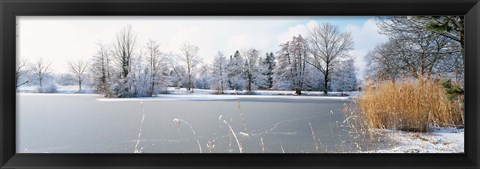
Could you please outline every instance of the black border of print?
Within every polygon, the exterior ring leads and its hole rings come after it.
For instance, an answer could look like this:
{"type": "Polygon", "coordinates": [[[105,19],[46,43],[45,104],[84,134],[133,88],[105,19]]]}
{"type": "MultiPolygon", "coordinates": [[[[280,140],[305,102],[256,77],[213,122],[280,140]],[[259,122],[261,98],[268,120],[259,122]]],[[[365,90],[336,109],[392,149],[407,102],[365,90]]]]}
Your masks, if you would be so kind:
{"type": "Polygon", "coordinates": [[[479,0],[321,0],[174,0],[46,0],[0,0],[1,29],[0,62],[0,168],[427,168],[479,168],[479,162],[479,103],[479,55],[480,27],[479,23],[480,5],[479,0]],[[223,15],[236,16],[268,16],[343,15],[465,15],[466,57],[465,88],[466,92],[465,153],[459,154],[247,154],[94,154],[16,154],[15,115],[16,96],[15,92],[16,28],[16,16],[157,16],[155,15],[196,16],[219,16],[223,15]]]}

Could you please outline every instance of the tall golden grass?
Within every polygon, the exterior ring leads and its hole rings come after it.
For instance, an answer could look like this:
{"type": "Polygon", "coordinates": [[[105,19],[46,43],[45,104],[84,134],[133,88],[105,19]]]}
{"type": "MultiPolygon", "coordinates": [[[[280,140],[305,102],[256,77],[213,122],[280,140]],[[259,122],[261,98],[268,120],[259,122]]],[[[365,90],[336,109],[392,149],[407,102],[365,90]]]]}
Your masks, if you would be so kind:
{"type": "Polygon", "coordinates": [[[396,129],[420,132],[425,132],[429,130],[429,126],[438,126],[443,127],[460,125],[464,123],[463,105],[448,99],[445,89],[440,83],[432,80],[417,79],[417,80],[390,81],[376,82],[371,82],[366,85],[363,92],[356,101],[363,118],[367,123],[368,127],[373,128],[379,128],[396,129]]]}

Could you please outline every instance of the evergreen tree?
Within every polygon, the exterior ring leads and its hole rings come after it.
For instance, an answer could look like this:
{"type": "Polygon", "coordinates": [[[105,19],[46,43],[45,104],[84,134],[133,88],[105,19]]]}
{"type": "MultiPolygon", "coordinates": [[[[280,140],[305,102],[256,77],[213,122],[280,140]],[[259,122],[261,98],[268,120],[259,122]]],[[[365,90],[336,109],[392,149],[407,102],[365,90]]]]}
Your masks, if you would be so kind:
{"type": "Polygon", "coordinates": [[[265,67],[266,67],[266,69],[264,73],[265,76],[267,77],[266,88],[271,89],[273,86],[273,77],[275,65],[275,58],[272,52],[268,53],[266,53],[266,56],[262,63],[262,66],[265,67]]]}
{"type": "Polygon", "coordinates": [[[265,86],[267,81],[267,79],[264,73],[266,69],[266,68],[261,66],[260,61],[259,55],[259,51],[255,49],[250,49],[246,51],[245,51],[243,55],[245,62],[243,69],[243,71],[245,79],[245,86],[248,92],[251,93],[259,87],[261,86],[265,86]]]}
{"type": "Polygon", "coordinates": [[[231,56],[229,61],[228,68],[228,82],[231,89],[238,90],[243,90],[245,86],[243,75],[243,66],[244,62],[242,57],[239,51],[237,50],[233,56],[234,57],[231,56]]]}

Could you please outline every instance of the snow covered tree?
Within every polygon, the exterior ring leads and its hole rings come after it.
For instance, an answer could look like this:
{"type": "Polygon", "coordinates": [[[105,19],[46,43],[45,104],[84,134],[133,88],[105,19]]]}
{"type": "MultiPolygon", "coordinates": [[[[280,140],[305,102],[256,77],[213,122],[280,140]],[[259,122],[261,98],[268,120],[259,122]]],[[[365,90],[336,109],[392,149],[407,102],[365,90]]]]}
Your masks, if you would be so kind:
{"type": "Polygon", "coordinates": [[[150,88],[151,82],[149,69],[147,68],[148,62],[144,62],[148,56],[144,55],[145,54],[140,54],[140,55],[133,57],[132,56],[131,64],[131,68],[128,79],[128,82],[131,88],[130,93],[130,97],[148,97],[152,96],[150,93],[150,88]]]}
{"type": "MultiPolygon", "coordinates": [[[[71,73],[60,73],[55,77],[55,81],[56,81],[58,85],[65,86],[69,86],[78,85],[78,80],[76,76],[71,73]]],[[[84,79],[87,80],[87,78],[84,79]]]]}
{"type": "Polygon", "coordinates": [[[294,90],[296,94],[300,95],[302,90],[305,90],[305,86],[307,74],[307,69],[308,45],[306,40],[300,35],[297,37],[293,37],[293,39],[281,45],[281,49],[277,53],[278,60],[277,61],[277,66],[275,70],[274,79],[275,84],[277,88],[281,89],[294,90]]]}
{"type": "Polygon", "coordinates": [[[265,59],[260,63],[262,63],[262,67],[266,67],[264,74],[267,78],[266,89],[271,89],[273,86],[273,77],[275,65],[275,58],[272,52],[268,53],[266,53],[265,59]]]}
{"type": "Polygon", "coordinates": [[[326,23],[316,26],[309,32],[309,44],[310,53],[314,56],[310,59],[309,64],[310,64],[322,72],[324,79],[323,91],[326,95],[328,91],[328,84],[331,79],[330,75],[334,69],[335,64],[341,59],[348,57],[348,52],[353,49],[353,42],[352,37],[350,32],[340,32],[339,27],[326,23]]]}
{"type": "Polygon", "coordinates": [[[112,50],[107,44],[99,43],[97,45],[97,52],[93,57],[91,61],[91,64],[90,69],[95,88],[97,92],[103,94],[108,97],[111,95],[110,90],[111,79],[112,71],[111,67],[112,67],[111,62],[112,58],[112,50]]]}
{"type": "Polygon", "coordinates": [[[148,96],[152,96],[165,89],[170,83],[168,76],[167,78],[168,70],[168,60],[165,55],[160,51],[159,44],[153,40],[149,40],[146,45],[146,52],[145,57],[146,67],[144,71],[148,78],[144,80],[148,81],[148,96]]]}
{"type": "Polygon", "coordinates": [[[408,71],[406,66],[401,62],[400,63],[400,59],[402,52],[403,44],[398,44],[394,41],[389,41],[384,43],[378,44],[373,50],[369,51],[365,57],[367,63],[366,74],[367,78],[375,80],[391,80],[396,79],[404,74],[408,71]]]}
{"type": "Polygon", "coordinates": [[[28,81],[28,80],[20,82],[20,80],[27,72],[26,68],[27,66],[27,61],[25,60],[23,60],[16,63],[16,78],[15,76],[16,88],[17,88],[29,82],[28,81]]]}
{"type": "Polygon", "coordinates": [[[290,70],[291,58],[290,48],[291,42],[289,41],[282,44],[280,44],[280,50],[275,54],[277,55],[276,60],[276,67],[274,68],[273,81],[273,87],[274,89],[287,90],[292,90],[293,88],[293,80],[292,82],[293,73],[291,69],[290,70]]]}
{"type": "Polygon", "coordinates": [[[186,71],[183,66],[179,65],[173,65],[170,75],[170,76],[172,79],[172,85],[176,86],[179,88],[181,88],[187,85],[188,85],[188,75],[186,71]]]}
{"type": "Polygon", "coordinates": [[[449,39],[453,43],[458,46],[454,49],[462,56],[461,59],[464,60],[464,43],[465,39],[464,30],[464,16],[389,16],[387,17],[377,17],[377,24],[381,30],[381,33],[388,35],[410,34],[411,35],[416,34],[419,32],[427,32],[432,34],[435,36],[440,36],[449,39]]]}
{"type": "Polygon", "coordinates": [[[181,45],[180,50],[181,54],[179,55],[178,56],[179,60],[183,62],[186,65],[184,65],[187,72],[188,78],[187,90],[192,90],[194,86],[193,80],[194,74],[194,70],[197,64],[201,62],[201,58],[198,56],[199,48],[200,47],[191,44],[187,42],[185,42],[181,45]]]}
{"type": "Polygon", "coordinates": [[[239,51],[237,50],[233,56],[230,56],[228,67],[227,69],[228,73],[228,82],[231,89],[238,90],[243,90],[245,86],[245,81],[243,75],[243,70],[244,60],[239,51]]]}
{"type": "Polygon", "coordinates": [[[428,25],[431,21],[431,17],[419,17],[397,16],[395,17],[380,17],[377,22],[382,33],[389,36],[389,41],[379,45],[367,55],[368,68],[371,72],[370,76],[381,79],[387,79],[394,80],[399,77],[411,77],[415,78],[424,77],[431,78],[437,76],[445,76],[451,73],[454,73],[455,78],[462,74],[463,70],[462,51],[460,44],[450,38],[438,34],[429,30],[428,25]]]}
{"type": "Polygon", "coordinates": [[[464,51],[465,53],[465,31],[464,16],[428,16],[426,17],[430,20],[429,21],[426,25],[427,30],[456,42],[460,45],[460,52],[462,56],[462,63],[464,62],[465,56],[464,51]]]}
{"type": "Polygon", "coordinates": [[[44,92],[44,83],[46,78],[50,75],[51,71],[52,71],[50,65],[52,64],[44,62],[42,59],[38,59],[36,63],[30,65],[30,70],[34,77],[39,83],[39,92],[42,93],[44,92]]]}
{"type": "Polygon", "coordinates": [[[203,65],[199,67],[197,71],[198,73],[197,77],[195,79],[195,87],[201,89],[208,89],[210,88],[211,76],[211,65],[209,64],[203,64],[203,65]]]}
{"type": "Polygon", "coordinates": [[[331,85],[333,90],[344,92],[342,91],[352,91],[356,90],[357,80],[356,75],[356,71],[353,59],[347,59],[349,60],[340,61],[336,67],[334,68],[336,69],[332,75],[332,81],[331,85]]]}
{"type": "Polygon", "coordinates": [[[293,72],[293,86],[296,93],[296,94],[300,95],[302,90],[304,89],[305,79],[307,72],[306,72],[308,52],[308,45],[306,39],[305,39],[300,35],[297,37],[293,37],[291,47],[291,51],[293,58],[291,61],[292,64],[290,65],[293,72]]]}
{"type": "Polygon", "coordinates": [[[86,76],[87,72],[87,67],[88,65],[86,61],[82,60],[76,60],[78,61],[73,61],[68,63],[69,69],[71,72],[72,73],[76,76],[76,80],[78,84],[79,88],[79,93],[82,89],[82,83],[84,80],[86,76]]]}
{"type": "Polygon", "coordinates": [[[262,67],[260,64],[259,51],[255,49],[249,49],[243,53],[244,58],[245,62],[243,69],[244,75],[246,82],[246,88],[249,93],[253,93],[251,92],[256,89],[260,86],[265,85],[267,82],[267,78],[264,74],[266,68],[262,67]]]}
{"type": "Polygon", "coordinates": [[[323,84],[324,86],[323,79],[324,81],[323,75],[319,70],[308,64],[307,63],[305,78],[304,90],[308,90],[319,91],[323,89],[323,84]]]}
{"type": "Polygon", "coordinates": [[[117,34],[114,49],[115,50],[114,55],[114,63],[116,63],[115,68],[117,75],[116,81],[113,86],[113,92],[115,97],[129,97],[135,94],[132,91],[134,75],[130,73],[132,69],[132,60],[133,60],[136,41],[136,36],[132,29],[133,28],[129,25],[125,27],[117,34]]]}
{"type": "Polygon", "coordinates": [[[228,89],[228,61],[227,59],[222,52],[219,51],[215,57],[213,63],[211,83],[211,89],[216,90],[221,94],[224,94],[224,90],[228,89]]]}

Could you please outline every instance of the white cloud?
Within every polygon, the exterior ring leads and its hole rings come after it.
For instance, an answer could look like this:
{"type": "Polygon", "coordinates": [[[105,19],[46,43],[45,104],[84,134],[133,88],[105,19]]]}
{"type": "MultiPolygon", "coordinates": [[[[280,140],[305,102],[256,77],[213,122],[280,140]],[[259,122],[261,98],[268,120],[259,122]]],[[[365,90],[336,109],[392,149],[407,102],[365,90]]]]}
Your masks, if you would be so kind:
{"type": "Polygon", "coordinates": [[[289,30],[286,31],[279,35],[277,42],[278,44],[285,43],[285,42],[290,40],[295,36],[302,35],[300,36],[306,37],[308,34],[309,30],[310,30],[316,26],[320,25],[319,24],[317,21],[311,20],[304,24],[298,24],[287,29],[289,30]]]}
{"type": "Polygon", "coordinates": [[[284,43],[288,41],[292,40],[293,37],[296,36],[300,35],[305,36],[307,34],[308,30],[307,26],[304,24],[299,24],[290,28],[285,32],[281,34],[278,38],[278,43],[284,43]]]}
{"type": "Polygon", "coordinates": [[[347,25],[346,30],[350,31],[352,34],[354,41],[355,48],[364,50],[366,49],[370,49],[377,44],[381,42],[385,42],[389,38],[384,35],[378,33],[379,29],[376,24],[374,19],[368,19],[364,24],[360,26],[356,25],[347,25]]]}
{"type": "Polygon", "coordinates": [[[384,35],[378,33],[379,29],[376,24],[374,19],[368,19],[364,24],[360,26],[356,25],[348,25],[346,28],[347,31],[350,31],[353,37],[354,45],[354,50],[350,51],[350,55],[354,57],[355,62],[355,66],[359,68],[359,73],[358,78],[363,79],[363,75],[366,67],[366,63],[364,59],[368,51],[373,49],[377,44],[387,41],[388,37],[384,35]]]}
{"type": "MultiPolygon", "coordinates": [[[[217,51],[221,51],[230,56],[237,50],[255,48],[265,52],[276,52],[279,44],[299,34],[306,36],[308,30],[319,23],[327,22],[335,24],[352,31],[355,41],[355,50],[367,50],[375,45],[378,36],[374,22],[369,20],[362,25],[357,24],[347,25],[347,21],[359,21],[353,17],[347,20],[335,18],[328,20],[322,20],[322,17],[222,17],[66,17],[44,17],[22,16],[16,18],[19,25],[18,58],[33,61],[39,58],[52,62],[52,67],[58,72],[67,72],[66,62],[76,59],[88,59],[96,53],[96,44],[100,41],[109,43],[113,41],[117,32],[127,25],[131,25],[137,36],[137,45],[138,49],[144,46],[148,39],[156,40],[160,45],[161,50],[177,53],[181,43],[187,41],[200,47],[199,55],[207,62],[212,61],[217,51]]],[[[358,52],[354,55],[362,54],[358,52]]]]}

